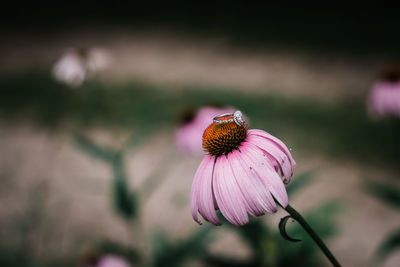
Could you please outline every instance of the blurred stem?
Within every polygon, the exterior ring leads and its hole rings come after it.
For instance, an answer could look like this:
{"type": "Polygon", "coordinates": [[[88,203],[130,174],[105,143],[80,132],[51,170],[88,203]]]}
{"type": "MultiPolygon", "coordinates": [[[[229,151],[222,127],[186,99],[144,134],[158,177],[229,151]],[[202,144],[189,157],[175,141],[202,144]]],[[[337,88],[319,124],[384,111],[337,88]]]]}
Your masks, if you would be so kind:
{"type": "Polygon", "coordinates": [[[131,241],[133,246],[140,252],[140,254],[146,258],[146,253],[147,255],[149,250],[148,248],[148,244],[147,239],[142,220],[132,220],[130,221],[126,220],[126,224],[127,226],[132,239],[131,241]]]}
{"type": "Polygon", "coordinates": [[[162,182],[165,175],[171,166],[174,166],[176,162],[177,162],[181,159],[175,155],[175,149],[170,149],[172,150],[168,151],[161,161],[156,166],[140,187],[140,197],[143,204],[150,198],[152,194],[158,187],[162,182]]]}
{"type": "Polygon", "coordinates": [[[294,208],[289,205],[284,209],[291,215],[291,217],[294,219],[300,224],[311,237],[319,247],[321,250],[332,264],[332,265],[336,267],[340,267],[341,266],[337,260],[328,248],[321,239],[315,232],[311,227],[305,220],[294,208]]]}

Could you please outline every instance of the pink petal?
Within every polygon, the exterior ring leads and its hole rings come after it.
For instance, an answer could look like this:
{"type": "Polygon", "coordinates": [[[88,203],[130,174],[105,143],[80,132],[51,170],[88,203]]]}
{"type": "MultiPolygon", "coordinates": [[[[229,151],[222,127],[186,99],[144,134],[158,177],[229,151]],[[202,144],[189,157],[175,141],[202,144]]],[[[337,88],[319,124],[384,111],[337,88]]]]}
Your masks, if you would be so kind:
{"type": "Polygon", "coordinates": [[[271,195],[267,189],[262,183],[253,171],[252,173],[247,163],[248,160],[245,154],[237,151],[233,151],[228,157],[228,160],[235,175],[236,181],[239,186],[247,205],[246,206],[247,211],[253,216],[259,216],[264,214],[264,209],[268,212],[273,213],[277,211],[276,206],[274,201],[271,195]]]}
{"type": "Polygon", "coordinates": [[[212,186],[214,167],[214,163],[215,159],[209,155],[206,155],[197,170],[194,179],[192,186],[191,193],[191,210],[193,219],[200,224],[202,224],[198,218],[198,211],[204,218],[204,219],[216,225],[221,225],[216,214],[214,204],[214,199],[212,186]]]}
{"type": "Polygon", "coordinates": [[[262,181],[265,187],[267,187],[271,193],[280,204],[285,208],[288,204],[288,198],[286,190],[284,185],[279,175],[278,174],[264,157],[263,151],[256,146],[248,142],[247,142],[242,153],[246,155],[251,162],[247,162],[262,181]]]}
{"type": "Polygon", "coordinates": [[[237,164],[239,163],[237,154],[236,156],[237,151],[233,151],[235,152],[230,153],[228,157],[228,161],[229,165],[228,170],[234,178],[236,183],[237,184],[243,199],[246,211],[253,216],[260,216],[265,214],[262,208],[258,203],[257,198],[257,192],[253,189],[251,183],[250,185],[246,176],[241,170],[241,166],[237,164]]]}
{"type": "Polygon", "coordinates": [[[261,130],[249,130],[249,135],[245,141],[251,142],[259,147],[267,153],[269,158],[273,157],[278,163],[280,167],[285,178],[284,181],[285,183],[289,183],[293,174],[294,168],[296,164],[289,151],[282,141],[275,137],[261,130]]]}
{"type": "Polygon", "coordinates": [[[220,156],[217,160],[215,167],[215,174],[213,182],[213,186],[216,200],[219,207],[222,213],[227,220],[233,224],[237,226],[245,225],[249,221],[245,206],[244,200],[229,164],[228,160],[224,156],[220,156]]]}
{"type": "Polygon", "coordinates": [[[256,129],[251,129],[253,130],[249,130],[248,133],[251,134],[262,136],[276,143],[279,148],[284,152],[294,166],[296,165],[296,163],[293,158],[288,148],[287,147],[281,140],[274,136],[262,130],[256,129]]]}
{"type": "Polygon", "coordinates": [[[287,156],[270,140],[260,136],[255,135],[251,135],[247,137],[246,141],[255,145],[262,149],[266,157],[270,161],[272,160],[274,169],[276,170],[276,162],[279,166],[285,179],[286,184],[289,181],[293,173],[293,169],[287,156]]]}

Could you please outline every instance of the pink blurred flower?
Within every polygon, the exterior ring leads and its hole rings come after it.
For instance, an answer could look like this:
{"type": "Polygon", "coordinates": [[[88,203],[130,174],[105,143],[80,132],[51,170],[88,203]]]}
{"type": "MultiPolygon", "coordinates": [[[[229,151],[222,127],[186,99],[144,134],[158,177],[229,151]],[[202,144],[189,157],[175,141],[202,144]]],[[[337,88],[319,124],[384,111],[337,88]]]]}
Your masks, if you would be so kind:
{"type": "Polygon", "coordinates": [[[204,131],[210,124],[213,118],[219,114],[233,112],[233,108],[225,107],[227,108],[204,107],[199,109],[189,121],[185,123],[178,128],[176,132],[176,143],[178,147],[184,154],[191,155],[200,155],[203,153],[202,144],[202,135],[204,131]]]}
{"type": "Polygon", "coordinates": [[[375,117],[396,116],[400,116],[400,67],[397,65],[388,65],[382,70],[380,79],[374,83],[368,98],[368,108],[369,114],[375,117]]]}
{"type": "Polygon", "coordinates": [[[400,117],[400,81],[393,81],[395,82],[387,81],[379,81],[374,84],[369,97],[368,107],[371,115],[379,117],[391,116],[395,116],[400,117]]]}
{"type": "Polygon", "coordinates": [[[114,255],[113,255],[109,254],[111,255],[106,255],[102,257],[96,265],[96,267],[130,267],[131,265],[121,257],[114,255]]]}
{"type": "Polygon", "coordinates": [[[208,152],[198,168],[193,181],[191,192],[191,210],[193,219],[200,224],[198,213],[206,220],[216,225],[221,225],[216,213],[217,208],[230,223],[239,226],[245,225],[249,221],[248,214],[252,216],[261,216],[266,212],[273,213],[277,211],[275,199],[285,208],[288,204],[288,196],[284,185],[290,182],[296,164],[289,150],[282,141],[266,132],[261,130],[249,130],[240,112],[239,110],[232,114],[216,117],[211,125],[204,131],[203,140],[203,147],[208,152]],[[279,173],[284,177],[282,179],[279,173]]]}

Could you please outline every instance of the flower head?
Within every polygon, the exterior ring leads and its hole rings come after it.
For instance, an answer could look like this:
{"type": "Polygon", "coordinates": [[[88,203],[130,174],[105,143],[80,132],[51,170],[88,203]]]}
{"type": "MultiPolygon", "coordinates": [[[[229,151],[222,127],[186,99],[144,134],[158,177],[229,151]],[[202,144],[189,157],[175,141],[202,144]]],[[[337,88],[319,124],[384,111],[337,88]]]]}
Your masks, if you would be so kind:
{"type": "Polygon", "coordinates": [[[284,183],[289,183],[296,163],[292,157],[290,151],[282,141],[262,130],[249,130],[240,112],[236,111],[235,113],[225,114],[215,117],[213,121],[203,133],[203,147],[207,153],[198,168],[193,181],[191,192],[191,210],[193,219],[199,223],[198,212],[202,215],[204,219],[216,225],[221,224],[216,214],[218,208],[224,217],[233,224],[239,226],[249,223],[248,214],[252,216],[261,216],[266,212],[273,213],[277,211],[275,200],[283,207],[288,206],[288,198],[284,183]]]}
{"type": "Polygon", "coordinates": [[[70,49],[66,51],[64,55],[56,62],[53,68],[53,74],[55,79],[68,85],[72,87],[79,87],[88,77],[92,77],[100,71],[104,69],[109,65],[111,61],[111,57],[108,51],[104,49],[98,48],[91,48],[89,49],[70,49]]]}
{"type": "Polygon", "coordinates": [[[233,109],[228,107],[222,108],[207,106],[200,109],[196,111],[185,111],[183,114],[182,125],[177,129],[176,134],[176,143],[178,147],[184,154],[191,155],[200,155],[203,153],[202,144],[202,134],[214,117],[220,114],[234,111],[233,109]]]}
{"type": "Polygon", "coordinates": [[[370,114],[376,117],[395,116],[400,118],[400,68],[396,66],[390,66],[384,70],[379,80],[375,82],[371,90],[368,100],[368,109],[370,114]]]}
{"type": "Polygon", "coordinates": [[[77,87],[81,85],[85,79],[86,75],[86,71],[85,62],[77,52],[73,50],[68,50],[55,64],[53,68],[53,74],[55,78],[59,81],[67,84],[72,87],[77,87]]]}

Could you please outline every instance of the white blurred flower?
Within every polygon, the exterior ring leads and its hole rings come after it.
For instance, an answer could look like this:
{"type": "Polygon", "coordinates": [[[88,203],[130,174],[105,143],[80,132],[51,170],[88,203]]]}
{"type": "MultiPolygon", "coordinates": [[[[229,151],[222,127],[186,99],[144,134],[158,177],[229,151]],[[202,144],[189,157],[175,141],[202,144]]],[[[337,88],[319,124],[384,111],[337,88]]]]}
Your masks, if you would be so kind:
{"type": "Polygon", "coordinates": [[[53,75],[58,81],[63,82],[73,87],[77,87],[81,85],[85,79],[86,75],[86,68],[84,62],[77,52],[73,51],[74,50],[69,50],[56,62],[53,68],[53,75]]]}
{"type": "Polygon", "coordinates": [[[67,50],[65,54],[56,62],[53,68],[53,74],[55,79],[68,85],[72,87],[79,87],[89,76],[91,77],[100,71],[104,69],[110,64],[111,60],[110,54],[107,50],[100,48],[91,48],[87,50],[79,50],[71,49],[67,50]]]}

